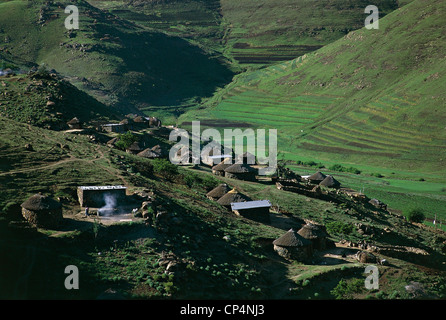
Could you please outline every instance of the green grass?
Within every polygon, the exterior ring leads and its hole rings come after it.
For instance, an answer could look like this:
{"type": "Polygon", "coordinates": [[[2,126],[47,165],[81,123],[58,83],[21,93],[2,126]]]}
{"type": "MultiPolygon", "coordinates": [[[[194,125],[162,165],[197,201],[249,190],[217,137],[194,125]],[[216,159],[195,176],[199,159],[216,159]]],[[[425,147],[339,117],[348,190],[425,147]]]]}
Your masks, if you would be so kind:
{"type": "Polygon", "coordinates": [[[136,107],[159,106],[168,105],[178,108],[173,114],[181,113],[183,106],[202,97],[210,96],[216,88],[229,82],[233,74],[224,61],[219,60],[209,52],[181,38],[167,35],[161,32],[137,26],[110,13],[96,8],[84,1],[80,1],[76,4],[81,12],[79,21],[80,29],[73,32],[74,36],[70,37],[64,26],[65,12],[53,3],[46,5],[44,1],[38,1],[31,4],[25,1],[2,2],[0,13],[0,27],[4,38],[9,39],[0,57],[14,62],[27,71],[31,65],[45,65],[49,69],[54,69],[79,87],[104,103],[118,105],[126,112],[134,111],[136,107]],[[38,19],[41,8],[46,11],[46,21],[39,25],[38,19]]]}
{"type": "MultiPolygon", "coordinates": [[[[337,164],[352,166],[371,173],[394,173],[407,177],[430,177],[440,184],[444,182],[445,157],[438,151],[444,149],[446,138],[444,113],[441,108],[445,90],[444,81],[444,37],[439,30],[442,14],[446,9],[445,4],[433,0],[426,6],[419,1],[414,1],[380,19],[380,30],[361,29],[353,32],[313,53],[259,70],[238,75],[231,84],[220,90],[203,104],[204,108],[195,110],[180,117],[179,124],[186,121],[214,119],[251,124],[255,128],[278,128],[279,151],[289,160],[314,160],[328,165],[337,164]]],[[[417,184],[399,189],[411,192],[423,185],[417,184]]],[[[401,208],[402,199],[397,205],[401,208]]]]}

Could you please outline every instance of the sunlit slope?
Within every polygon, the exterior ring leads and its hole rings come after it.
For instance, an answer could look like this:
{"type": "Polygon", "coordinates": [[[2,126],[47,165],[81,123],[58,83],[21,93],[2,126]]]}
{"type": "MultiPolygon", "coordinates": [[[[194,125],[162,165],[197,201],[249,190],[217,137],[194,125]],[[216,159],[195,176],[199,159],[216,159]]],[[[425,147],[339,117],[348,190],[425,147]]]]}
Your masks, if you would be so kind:
{"type": "Polygon", "coordinates": [[[381,19],[379,30],[362,29],[350,33],[341,39],[311,54],[261,70],[240,76],[229,86],[217,94],[209,103],[209,109],[204,112],[194,114],[197,118],[206,117],[247,122],[266,128],[278,128],[280,133],[279,143],[281,150],[287,153],[290,158],[318,159],[328,161],[425,170],[444,170],[446,145],[445,112],[446,97],[445,70],[445,36],[443,18],[446,14],[446,3],[435,0],[425,1],[415,1],[381,19]]]}
{"type": "Polygon", "coordinates": [[[79,10],[79,30],[66,30],[64,22],[68,16],[63,9],[72,2],[48,2],[40,0],[32,1],[0,1],[0,37],[5,40],[1,47],[0,56],[24,66],[39,65],[45,64],[49,69],[54,69],[69,79],[80,88],[89,92],[106,103],[119,103],[125,106],[133,105],[140,107],[155,105],[180,105],[204,96],[210,96],[217,87],[225,85],[232,79],[232,73],[228,68],[198,47],[180,38],[169,36],[161,32],[146,30],[107,11],[98,9],[84,1],[79,1],[75,4],[79,10]]]}
{"type": "Polygon", "coordinates": [[[369,5],[379,6],[382,16],[398,8],[398,1],[380,0],[371,1],[367,0],[352,1],[348,0],[302,0],[298,1],[292,0],[263,0],[253,1],[221,0],[221,11],[226,28],[226,32],[224,40],[228,51],[235,60],[242,65],[259,66],[267,65],[281,61],[290,60],[307,53],[311,52],[340,38],[349,32],[362,27],[366,16],[364,9],[369,5]]]}

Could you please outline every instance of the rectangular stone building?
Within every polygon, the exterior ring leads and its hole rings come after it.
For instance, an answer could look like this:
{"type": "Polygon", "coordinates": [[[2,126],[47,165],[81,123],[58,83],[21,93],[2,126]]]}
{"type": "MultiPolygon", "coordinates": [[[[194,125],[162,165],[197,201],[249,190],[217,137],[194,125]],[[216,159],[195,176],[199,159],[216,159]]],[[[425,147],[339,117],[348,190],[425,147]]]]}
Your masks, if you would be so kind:
{"type": "Polygon", "coordinates": [[[87,207],[100,208],[106,205],[107,199],[111,199],[117,203],[121,201],[125,201],[127,187],[119,185],[114,186],[79,186],[77,191],[78,197],[79,202],[81,207],[87,207]]]}

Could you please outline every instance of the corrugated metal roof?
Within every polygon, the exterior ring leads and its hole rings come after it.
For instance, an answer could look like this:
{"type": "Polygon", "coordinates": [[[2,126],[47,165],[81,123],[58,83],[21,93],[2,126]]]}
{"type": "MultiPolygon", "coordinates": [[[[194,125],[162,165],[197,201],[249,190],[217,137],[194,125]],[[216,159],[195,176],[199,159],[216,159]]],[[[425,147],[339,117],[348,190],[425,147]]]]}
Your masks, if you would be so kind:
{"type": "Polygon", "coordinates": [[[86,190],[109,190],[122,189],[126,189],[127,187],[121,185],[118,185],[114,186],[82,186],[78,187],[79,189],[86,190]]]}
{"type": "Polygon", "coordinates": [[[243,202],[231,203],[231,209],[234,210],[239,210],[255,208],[271,207],[271,204],[269,200],[257,200],[255,201],[249,201],[243,202]]]}
{"type": "Polygon", "coordinates": [[[222,155],[216,155],[210,156],[208,157],[212,159],[225,158],[232,158],[232,155],[228,154],[224,154],[222,155]]]}

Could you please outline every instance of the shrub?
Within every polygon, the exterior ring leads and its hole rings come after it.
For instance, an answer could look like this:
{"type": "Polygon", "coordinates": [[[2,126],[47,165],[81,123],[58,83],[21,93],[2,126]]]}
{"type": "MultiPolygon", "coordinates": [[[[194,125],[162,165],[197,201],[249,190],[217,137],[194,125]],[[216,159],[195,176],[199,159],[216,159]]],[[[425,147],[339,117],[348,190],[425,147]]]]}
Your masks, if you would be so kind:
{"type": "Polygon", "coordinates": [[[407,215],[407,219],[411,222],[422,223],[425,219],[425,215],[422,209],[416,208],[418,209],[413,209],[409,211],[407,215]]]}
{"type": "Polygon", "coordinates": [[[343,172],[347,172],[356,174],[360,174],[362,172],[358,169],[353,167],[345,167],[339,164],[335,164],[329,167],[329,169],[333,171],[343,172]]]}
{"type": "Polygon", "coordinates": [[[362,292],[364,288],[364,281],[360,279],[355,279],[347,281],[348,280],[341,279],[335,288],[329,292],[337,299],[349,299],[353,298],[353,294],[362,292]]]}
{"type": "Polygon", "coordinates": [[[156,159],[152,162],[154,174],[155,173],[164,176],[167,178],[171,178],[177,174],[178,174],[178,167],[166,159],[156,159]]]}
{"type": "Polygon", "coordinates": [[[353,232],[354,226],[351,224],[344,223],[337,221],[333,221],[335,222],[331,222],[327,223],[326,228],[328,233],[333,234],[340,234],[347,235],[353,232]]]}
{"type": "Polygon", "coordinates": [[[131,146],[132,144],[138,140],[137,136],[132,133],[129,131],[127,132],[118,136],[118,140],[115,145],[118,149],[124,150],[131,146]]]}
{"type": "Polygon", "coordinates": [[[384,176],[379,173],[372,173],[372,176],[378,177],[379,178],[383,178],[384,176]]]}

